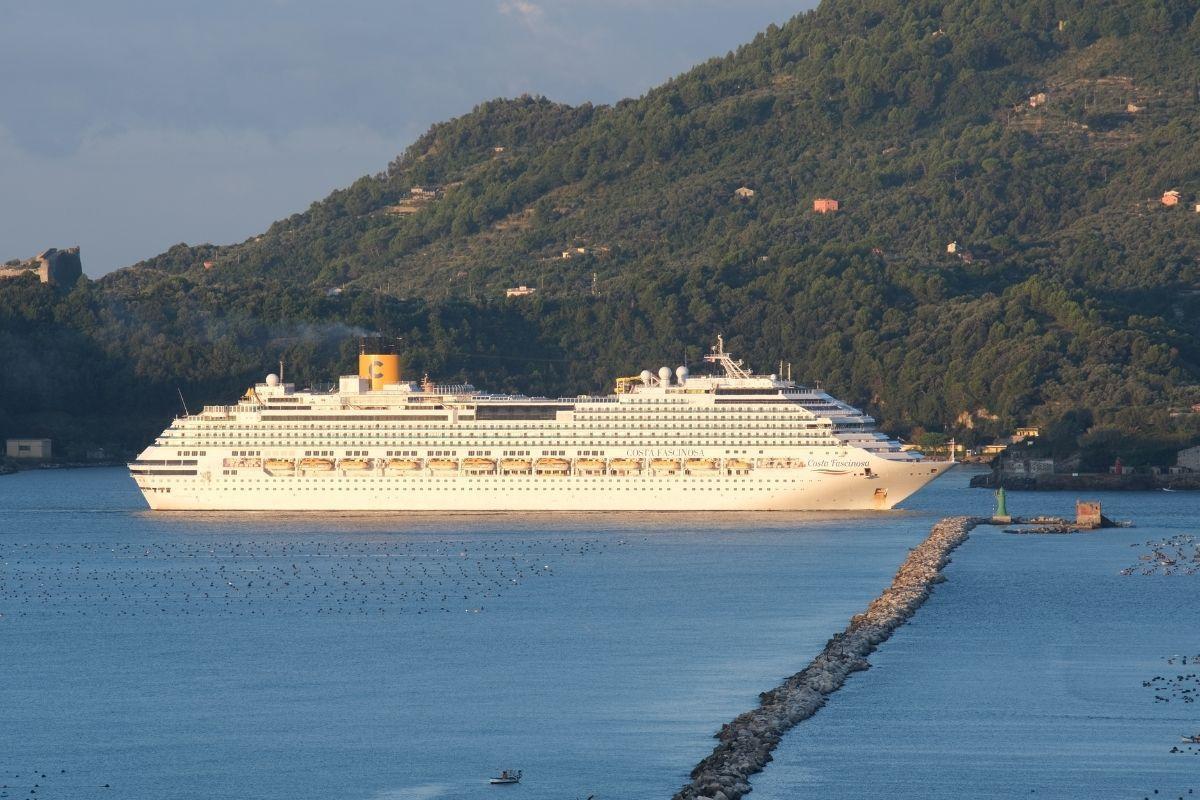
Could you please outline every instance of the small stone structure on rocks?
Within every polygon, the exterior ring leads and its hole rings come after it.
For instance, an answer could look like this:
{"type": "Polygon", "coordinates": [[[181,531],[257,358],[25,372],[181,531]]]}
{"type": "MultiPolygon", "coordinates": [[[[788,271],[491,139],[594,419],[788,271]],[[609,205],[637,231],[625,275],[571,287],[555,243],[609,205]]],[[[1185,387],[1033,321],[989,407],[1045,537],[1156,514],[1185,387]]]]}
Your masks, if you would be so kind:
{"type": "Polygon", "coordinates": [[[849,674],[870,668],[866,656],[910,618],[929,596],[933,585],[944,580],[940,570],[949,562],[949,555],[983,519],[970,517],[951,517],[937,523],[922,544],[913,549],[899,569],[891,585],[861,613],[852,618],[847,628],[833,637],[805,669],[787,679],[782,685],[760,695],[760,706],[724,725],[716,737],[721,741],[691,772],[692,780],[675,794],[673,800],[738,800],[751,791],[748,777],[761,771],[772,759],[771,753],[787,730],[816,713],[828,696],[842,686],[849,674]]]}

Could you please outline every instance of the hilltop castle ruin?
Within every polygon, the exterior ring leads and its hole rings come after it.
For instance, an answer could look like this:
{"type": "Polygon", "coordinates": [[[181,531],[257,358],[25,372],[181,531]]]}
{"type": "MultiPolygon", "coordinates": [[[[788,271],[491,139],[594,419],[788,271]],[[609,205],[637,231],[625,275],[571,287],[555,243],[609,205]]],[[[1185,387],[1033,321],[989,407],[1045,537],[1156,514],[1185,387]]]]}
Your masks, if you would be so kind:
{"type": "Polygon", "coordinates": [[[72,247],[62,250],[50,248],[33,258],[23,261],[12,261],[0,266],[0,279],[15,278],[32,273],[36,274],[42,283],[68,288],[74,285],[82,275],[80,247],[72,247]]]}

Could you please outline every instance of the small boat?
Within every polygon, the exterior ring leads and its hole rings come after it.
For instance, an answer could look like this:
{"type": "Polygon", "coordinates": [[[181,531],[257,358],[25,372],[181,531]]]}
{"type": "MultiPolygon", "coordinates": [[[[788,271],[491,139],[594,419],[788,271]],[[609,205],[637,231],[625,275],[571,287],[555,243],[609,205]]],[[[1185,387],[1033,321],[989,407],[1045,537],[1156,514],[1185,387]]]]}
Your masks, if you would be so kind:
{"type": "Polygon", "coordinates": [[[713,471],[718,469],[718,459],[691,458],[687,460],[686,465],[687,469],[692,472],[713,471]]]}
{"type": "Polygon", "coordinates": [[[522,770],[503,770],[500,775],[489,779],[489,784],[495,785],[516,784],[520,782],[522,775],[522,770]]]}
{"type": "Polygon", "coordinates": [[[294,471],[295,467],[295,462],[289,459],[282,459],[270,458],[265,460],[265,468],[271,471],[294,471]]]}
{"type": "Polygon", "coordinates": [[[458,470],[458,461],[451,459],[430,459],[426,462],[429,469],[436,472],[452,472],[458,470]]]}
{"type": "Polygon", "coordinates": [[[372,462],[368,459],[342,459],[339,463],[340,468],[345,471],[363,471],[372,469],[372,462]]]}
{"type": "Polygon", "coordinates": [[[391,470],[400,471],[414,471],[420,469],[420,462],[416,460],[406,459],[390,459],[387,463],[387,468],[391,470]]]}
{"type": "Polygon", "coordinates": [[[642,462],[640,459],[618,458],[610,462],[610,469],[613,473],[624,474],[634,472],[640,472],[642,468],[642,462]]]}
{"type": "Polygon", "coordinates": [[[657,458],[651,460],[650,466],[652,470],[663,472],[675,472],[679,470],[681,466],[679,460],[657,458]]]}
{"type": "Polygon", "coordinates": [[[307,471],[330,471],[334,469],[334,464],[332,460],[320,458],[303,458],[300,463],[300,468],[307,471]]]}
{"type": "Polygon", "coordinates": [[[1196,734],[1194,735],[1181,735],[1181,739],[1184,743],[1191,744],[1200,744],[1200,734],[1196,734]]]}
{"type": "Polygon", "coordinates": [[[575,463],[576,471],[583,473],[602,473],[605,469],[605,461],[601,459],[578,459],[575,463]]]}
{"type": "Polygon", "coordinates": [[[492,473],[495,469],[496,463],[493,459],[487,458],[472,457],[468,458],[463,461],[463,471],[471,473],[492,473]]]}
{"type": "Polygon", "coordinates": [[[500,465],[501,471],[507,473],[528,473],[532,467],[532,461],[528,459],[508,458],[501,460],[500,465]]]}
{"type": "Polygon", "coordinates": [[[558,458],[539,458],[536,463],[536,469],[539,474],[564,474],[568,472],[570,468],[570,463],[566,459],[558,458]]]}
{"type": "Polygon", "coordinates": [[[726,469],[736,471],[747,471],[751,469],[751,464],[749,461],[740,459],[729,459],[725,461],[726,469]]]}

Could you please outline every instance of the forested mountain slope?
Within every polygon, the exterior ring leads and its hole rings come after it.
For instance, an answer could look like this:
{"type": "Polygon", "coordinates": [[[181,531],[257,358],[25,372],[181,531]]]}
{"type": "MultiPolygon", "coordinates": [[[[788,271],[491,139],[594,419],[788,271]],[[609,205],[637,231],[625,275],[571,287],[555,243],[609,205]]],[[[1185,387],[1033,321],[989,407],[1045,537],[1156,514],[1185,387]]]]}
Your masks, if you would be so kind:
{"type": "Polygon", "coordinates": [[[791,360],[797,377],[817,379],[903,435],[919,427],[971,436],[1029,420],[1053,426],[1069,444],[1083,433],[1120,447],[1112,430],[1184,440],[1196,433],[1195,415],[1170,416],[1200,399],[1200,93],[1200,5],[1182,1],[825,0],[820,7],[635,99],[609,107],[569,107],[534,98],[494,101],[432,129],[391,164],[238,246],[181,246],[59,298],[40,286],[0,285],[0,428],[56,430],[84,404],[135,439],[177,405],[177,384],[196,400],[224,401],[283,354],[297,380],[323,380],[346,368],[352,328],[404,336],[411,369],[497,388],[556,393],[606,389],[613,375],[699,355],[719,330],[746,359],[764,369],[791,360]],[[82,378],[54,377],[32,366],[48,359],[82,378]],[[505,286],[536,286],[533,297],[505,300],[505,286]],[[838,199],[837,213],[814,213],[815,198],[838,199]],[[59,392],[60,380],[84,380],[78,391],[59,392]],[[1175,208],[1159,202],[1173,188],[1182,196],[1175,208]]]}

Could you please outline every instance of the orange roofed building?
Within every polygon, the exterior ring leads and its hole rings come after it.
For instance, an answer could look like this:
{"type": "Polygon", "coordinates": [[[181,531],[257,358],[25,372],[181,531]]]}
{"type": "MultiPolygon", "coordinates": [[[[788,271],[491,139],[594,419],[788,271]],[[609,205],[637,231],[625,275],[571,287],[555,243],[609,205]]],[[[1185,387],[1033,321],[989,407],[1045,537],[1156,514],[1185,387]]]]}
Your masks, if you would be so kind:
{"type": "Polygon", "coordinates": [[[1181,193],[1176,190],[1171,190],[1163,193],[1161,200],[1162,205],[1167,206],[1175,206],[1181,201],[1181,193]]]}
{"type": "Polygon", "coordinates": [[[814,212],[822,214],[836,212],[840,209],[839,201],[835,199],[825,198],[819,198],[814,200],[813,205],[814,212]]]}

